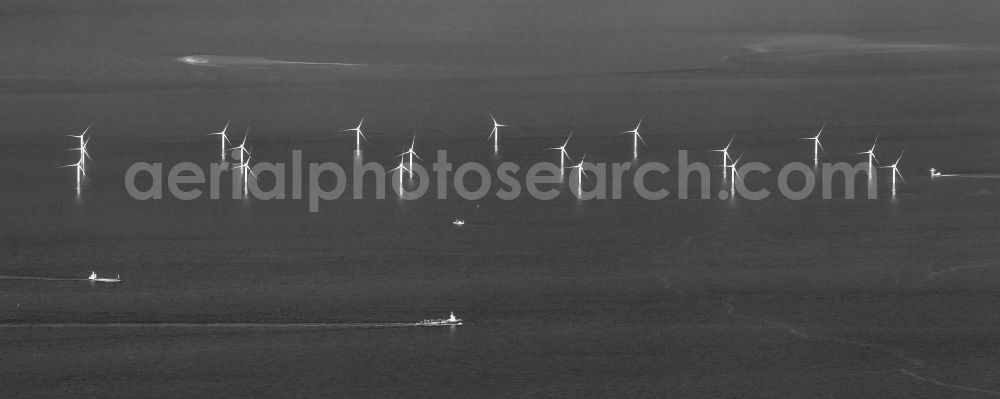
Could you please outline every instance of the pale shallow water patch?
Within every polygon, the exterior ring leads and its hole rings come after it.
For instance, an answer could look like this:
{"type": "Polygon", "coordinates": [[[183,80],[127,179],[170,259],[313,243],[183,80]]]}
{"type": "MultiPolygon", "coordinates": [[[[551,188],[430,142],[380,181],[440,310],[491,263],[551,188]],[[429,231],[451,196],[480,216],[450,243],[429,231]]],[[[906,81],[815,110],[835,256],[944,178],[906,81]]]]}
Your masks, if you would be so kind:
{"type": "Polygon", "coordinates": [[[309,66],[316,67],[340,67],[349,68],[366,66],[366,64],[354,63],[318,62],[295,61],[273,60],[261,57],[218,55],[190,55],[176,58],[177,61],[190,65],[227,68],[256,68],[279,67],[309,66]]]}
{"type": "Polygon", "coordinates": [[[963,43],[926,43],[907,41],[892,42],[871,40],[839,35],[794,35],[775,38],[746,45],[748,53],[724,57],[723,61],[742,63],[792,63],[827,62],[836,59],[853,59],[864,56],[893,56],[908,61],[926,62],[927,58],[913,58],[917,57],[929,57],[940,60],[946,54],[950,57],[978,57],[987,52],[996,52],[996,47],[963,43]]]}

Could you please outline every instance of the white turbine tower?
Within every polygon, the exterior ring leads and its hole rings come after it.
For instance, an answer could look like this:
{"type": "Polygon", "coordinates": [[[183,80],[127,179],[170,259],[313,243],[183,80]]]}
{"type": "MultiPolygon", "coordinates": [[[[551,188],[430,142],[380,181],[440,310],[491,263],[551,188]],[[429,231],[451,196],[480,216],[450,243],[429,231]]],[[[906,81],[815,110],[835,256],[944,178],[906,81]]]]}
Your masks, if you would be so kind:
{"type": "Polygon", "coordinates": [[[873,168],[874,163],[878,161],[877,160],[874,154],[874,150],[877,144],[878,136],[877,134],[874,142],[872,147],[867,151],[854,154],[857,155],[861,155],[868,154],[868,180],[871,181],[873,177],[873,168]]]}
{"type": "Polygon", "coordinates": [[[564,174],[565,166],[565,160],[569,159],[568,151],[567,153],[566,148],[572,136],[572,131],[564,143],[564,144],[558,147],[546,148],[549,150],[560,150],[560,174],[561,178],[564,174]]]}
{"type": "Polygon", "coordinates": [[[345,129],[340,132],[355,132],[356,140],[356,148],[355,152],[360,154],[361,150],[360,145],[361,140],[363,137],[367,143],[367,139],[364,135],[361,129],[363,123],[365,118],[363,117],[359,122],[356,128],[345,129]]]}
{"type": "MultiPolygon", "coordinates": [[[[582,194],[582,178],[585,177],[585,172],[583,168],[584,161],[586,156],[586,152],[581,158],[581,160],[577,165],[572,165],[567,169],[576,169],[577,175],[577,197],[579,198],[582,194]]],[[[572,171],[571,174],[572,177],[572,171]]]]}
{"type": "Polygon", "coordinates": [[[216,135],[220,136],[220,163],[225,163],[225,158],[226,145],[227,143],[231,144],[226,133],[230,122],[228,120],[223,130],[219,132],[211,133],[208,135],[216,135]]]}
{"type": "Polygon", "coordinates": [[[732,164],[730,164],[732,176],[731,181],[730,194],[730,198],[736,198],[735,180],[740,177],[737,171],[737,165],[742,157],[742,153],[737,159],[733,160],[732,164]]]}
{"type": "Polygon", "coordinates": [[[728,151],[730,147],[734,140],[734,136],[727,145],[722,149],[710,150],[713,152],[722,152],[722,160],[723,178],[725,179],[727,175],[728,162],[732,160],[730,156],[728,151]]]}
{"type": "Polygon", "coordinates": [[[411,145],[408,150],[396,156],[402,158],[408,156],[408,167],[406,168],[408,173],[408,178],[412,178],[413,164],[413,158],[415,157],[423,161],[423,159],[417,155],[414,149],[415,147],[415,133],[414,133],[411,145]]]}
{"type": "Polygon", "coordinates": [[[403,194],[403,174],[404,172],[408,173],[412,173],[412,170],[407,167],[404,160],[401,157],[400,163],[397,167],[392,169],[387,172],[388,175],[395,171],[400,170],[399,177],[399,195],[402,196],[403,194]]]}
{"type": "Polygon", "coordinates": [[[241,173],[243,178],[243,195],[246,199],[248,192],[248,177],[252,175],[256,180],[256,176],[249,164],[249,162],[252,156],[248,150],[247,153],[246,162],[241,161],[240,165],[239,165],[233,169],[242,169],[241,173]]]}
{"type": "Polygon", "coordinates": [[[239,146],[230,149],[239,150],[239,162],[238,166],[233,169],[244,169],[241,171],[244,183],[243,191],[244,193],[244,198],[247,194],[247,182],[248,174],[253,174],[252,170],[248,166],[249,162],[250,152],[246,147],[246,141],[248,134],[248,128],[244,137],[244,138],[239,146]],[[244,162],[244,155],[248,156],[244,162]]]}
{"type": "Polygon", "coordinates": [[[901,181],[906,182],[902,175],[898,170],[897,166],[905,150],[900,153],[899,157],[896,162],[892,164],[887,166],[883,166],[883,168],[892,168],[892,195],[895,196],[896,194],[896,176],[898,175],[901,181]]]}
{"type": "Polygon", "coordinates": [[[641,118],[637,125],[634,129],[620,133],[621,134],[633,134],[633,157],[637,159],[638,151],[638,144],[640,140],[644,145],[646,144],[639,132],[643,118],[641,118]]]}
{"type": "Polygon", "coordinates": [[[75,167],[76,171],[76,188],[77,194],[81,194],[81,188],[82,178],[86,176],[85,171],[86,167],[86,159],[90,157],[87,147],[89,140],[86,136],[91,126],[90,124],[80,135],[68,135],[69,137],[73,137],[79,139],[79,147],[70,149],[71,150],[79,151],[79,158],[77,163],[62,166],[65,167],[75,167]]]}
{"type": "Polygon", "coordinates": [[[491,137],[493,138],[494,149],[494,153],[498,153],[498,127],[507,127],[509,125],[499,124],[492,113],[489,113],[493,123],[493,128],[488,139],[491,137]]]}
{"type": "Polygon", "coordinates": [[[822,133],[825,128],[825,125],[823,125],[816,136],[812,137],[802,138],[799,139],[806,140],[814,140],[814,164],[818,164],[818,157],[819,151],[823,149],[823,148],[820,142],[820,137],[822,133]]]}
{"type": "Polygon", "coordinates": [[[76,191],[78,195],[81,193],[81,176],[86,177],[84,166],[82,162],[78,161],[79,162],[72,164],[62,166],[65,167],[76,167],[76,191]]]}

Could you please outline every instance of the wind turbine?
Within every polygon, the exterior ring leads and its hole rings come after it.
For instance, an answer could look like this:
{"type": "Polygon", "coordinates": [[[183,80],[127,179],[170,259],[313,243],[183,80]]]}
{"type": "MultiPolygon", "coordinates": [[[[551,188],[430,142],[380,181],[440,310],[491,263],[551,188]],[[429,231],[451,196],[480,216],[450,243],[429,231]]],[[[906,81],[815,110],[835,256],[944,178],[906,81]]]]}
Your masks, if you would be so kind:
{"type": "Polygon", "coordinates": [[[387,172],[388,175],[397,170],[400,170],[399,177],[399,193],[401,197],[403,194],[403,172],[410,174],[412,173],[412,170],[407,167],[403,159],[401,157],[400,163],[397,167],[392,169],[387,172]]]}
{"type": "Polygon", "coordinates": [[[799,139],[806,140],[814,140],[814,164],[818,164],[818,155],[819,151],[823,148],[820,142],[820,136],[825,128],[825,123],[819,131],[817,135],[813,137],[801,138],[799,139]]]}
{"type": "Polygon", "coordinates": [[[408,156],[408,167],[406,168],[408,172],[408,178],[412,178],[413,159],[415,155],[419,160],[424,160],[418,156],[414,150],[415,146],[415,132],[412,139],[411,144],[408,150],[396,156],[399,157],[403,157],[408,156]]]}
{"type": "Polygon", "coordinates": [[[248,178],[251,174],[256,180],[256,176],[252,169],[249,165],[249,162],[252,156],[248,150],[247,153],[247,157],[245,162],[241,161],[240,165],[239,165],[233,169],[244,169],[241,171],[243,178],[243,195],[246,199],[248,192],[248,178]]]}
{"type": "Polygon", "coordinates": [[[247,150],[245,145],[248,134],[248,128],[245,133],[244,137],[240,145],[237,146],[230,149],[236,149],[240,150],[239,154],[240,164],[244,163],[243,158],[245,152],[248,156],[249,155],[249,151],[247,150]]]}
{"type": "Polygon", "coordinates": [[[507,127],[509,125],[499,124],[492,113],[490,113],[491,118],[493,123],[493,128],[488,139],[491,137],[493,138],[494,149],[494,153],[498,153],[498,127],[507,127]]]}
{"type": "Polygon", "coordinates": [[[874,154],[874,150],[877,144],[878,134],[870,150],[863,152],[857,153],[854,155],[859,155],[868,154],[868,180],[871,181],[873,177],[873,165],[877,160],[874,154]]]}
{"type": "Polygon", "coordinates": [[[892,164],[887,166],[883,166],[883,168],[892,168],[892,193],[894,197],[896,194],[896,176],[898,175],[900,179],[905,183],[905,180],[901,174],[898,170],[897,166],[905,150],[900,153],[899,157],[896,162],[892,164]]]}
{"type": "Polygon", "coordinates": [[[86,148],[89,140],[86,136],[92,124],[91,124],[79,135],[67,135],[70,137],[79,138],[79,147],[70,149],[73,150],[79,151],[79,159],[77,163],[62,166],[65,167],[75,167],[76,171],[77,194],[80,194],[81,190],[81,182],[83,177],[86,177],[85,171],[86,159],[90,157],[89,153],[86,148]]]}
{"type": "Polygon", "coordinates": [[[725,179],[727,175],[727,170],[728,166],[727,163],[733,159],[730,156],[728,151],[730,147],[734,140],[734,136],[727,145],[722,149],[710,150],[713,152],[721,152],[723,159],[723,164],[721,165],[723,169],[723,178],[725,179]]]}
{"type": "Polygon", "coordinates": [[[742,157],[742,153],[736,160],[733,160],[732,164],[730,164],[732,176],[731,183],[730,194],[730,198],[735,198],[736,194],[735,184],[735,180],[740,177],[737,171],[737,164],[742,157]]]}
{"type": "Polygon", "coordinates": [[[89,126],[79,135],[67,135],[68,137],[79,138],[79,147],[70,149],[80,151],[80,163],[83,164],[85,158],[90,158],[89,153],[86,149],[86,146],[89,141],[89,138],[86,138],[86,135],[90,129],[91,125],[87,125],[89,126]]]}
{"type": "Polygon", "coordinates": [[[577,169],[578,172],[577,177],[577,197],[580,197],[582,193],[582,178],[585,177],[585,172],[583,169],[583,164],[586,156],[586,152],[581,158],[581,160],[577,165],[572,165],[567,169],[577,169]]]}
{"type": "Polygon", "coordinates": [[[619,134],[633,134],[633,157],[637,159],[638,149],[638,144],[640,140],[645,146],[645,142],[639,133],[639,129],[644,118],[640,118],[640,120],[637,125],[633,130],[626,131],[619,134]]]}
{"type": "Polygon", "coordinates": [[[223,130],[219,132],[211,133],[209,135],[220,135],[220,163],[225,163],[225,158],[226,143],[231,144],[226,134],[230,121],[227,122],[223,130]]]}
{"type": "Polygon", "coordinates": [[[356,152],[361,153],[360,142],[363,137],[367,143],[367,139],[362,132],[361,127],[363,123],[365,118],[363,117],[359,122],[358,127],[347,129],[341,130],[341,132],[355,132],[356,140],[356,152]]]}
{"type": "Polygon", "coordinates": [[[563,145],[559,146],[560,147],[546,148],[549,150],[560,150],[560,174],[561,178],[564,174],[565,166],[565,160],[570,158],[567,151],[566,152],[566,147],[572,136],[572,131],[567,138],[563,145]]]}

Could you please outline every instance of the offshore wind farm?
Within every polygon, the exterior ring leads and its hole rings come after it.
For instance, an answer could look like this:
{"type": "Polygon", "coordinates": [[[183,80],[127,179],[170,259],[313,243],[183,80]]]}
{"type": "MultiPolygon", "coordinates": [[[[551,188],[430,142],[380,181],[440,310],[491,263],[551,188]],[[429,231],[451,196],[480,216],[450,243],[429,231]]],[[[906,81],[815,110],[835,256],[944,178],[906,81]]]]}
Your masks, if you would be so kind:
{"type": "Polygon", "coordinates": [[[1000,102],[1000,44],[992,34],[999,6],[980,2],[859,3],[695,1],[608,3],[591,2],[374,4],[353,2],[182,2],[93,4],[14,1],[3,8],[0,83],[0,188],[0,321],[4,397],[800,397],[991,397],[1000,395],[998,222],[1000,102]],[[161,173],[132,175],[140,192],[162,187],[162,198],[135,199],[124,186],[132,165],[161,164],[161,173]],[[599,185],[616,179],[631,186],[638,180],[662,201],[599,185]],[[344,192],[308,211],[310,174],[325,193],[344,192]],[[476,199],[455,189],[455,178],[476,189],[488,179],[494,188],[476,199]],[[546,180],[533,195],[523,183],[533,165],[546,180]],[[503,199],[506,178],[522,183],[521,196],[503,199]],[[792,192],[814,185],[812,194],[789,198],[776,195],[785,183],[792,192]],[[852,180],[833,170],[841,162],[859,171],[852,180]],[[776,194],[764,201],[741,195],[764,189],[776,194]],[[441,172],[433,168],[445,156],[456,168],[441,172]],[[363,183],[355,188],[352,170],[364,168],[363,183]],[[587,193],[606,192],[605,199],[582,200],[587,193]]]}

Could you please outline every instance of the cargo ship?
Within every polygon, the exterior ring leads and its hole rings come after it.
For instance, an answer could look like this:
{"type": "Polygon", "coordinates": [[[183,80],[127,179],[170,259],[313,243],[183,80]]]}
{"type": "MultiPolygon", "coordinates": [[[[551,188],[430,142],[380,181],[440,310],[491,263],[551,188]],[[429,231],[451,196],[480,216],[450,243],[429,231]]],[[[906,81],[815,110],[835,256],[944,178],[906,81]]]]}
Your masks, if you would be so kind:
{"type": "Polygon", "coordinates": [[[462,319],[457,319],[452,311],[448,319],[426,319],[416,324],[419,326],[453,326],[462,325],[462,319]]]}
{"type": "Polygon", "coordinates": [[[118,283],[122,282],[119,275],[115,278],[101,278],[97,276],[97,273],[92,271],[91,275],[88,278],[89,281],[94,282],[118,283]]]}

